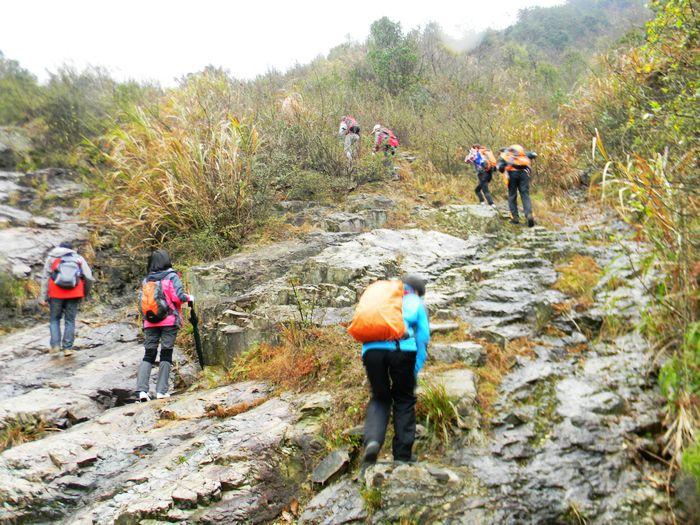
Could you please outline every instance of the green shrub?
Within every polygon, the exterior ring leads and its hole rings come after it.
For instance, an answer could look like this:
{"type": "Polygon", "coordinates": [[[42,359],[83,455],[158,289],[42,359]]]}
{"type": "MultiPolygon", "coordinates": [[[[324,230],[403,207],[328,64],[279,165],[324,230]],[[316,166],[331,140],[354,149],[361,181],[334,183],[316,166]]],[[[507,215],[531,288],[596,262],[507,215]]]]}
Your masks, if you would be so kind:
{"type": "Polygon", "coordinates": [[[30,300],[36,297],[38,290],[36,281],[18,279],[6,272],[0,270],[0,313],[1,311],[0,320],[7,315],[16,314],[20,313],[30,300]]]}
{"type": "Polygon", "coordinates": [[[695,443],[684,451],[681,463],[681,465],[684,471],[695,478],[697,491],[700,493],[700,440],[696,439],[695,443]]]}

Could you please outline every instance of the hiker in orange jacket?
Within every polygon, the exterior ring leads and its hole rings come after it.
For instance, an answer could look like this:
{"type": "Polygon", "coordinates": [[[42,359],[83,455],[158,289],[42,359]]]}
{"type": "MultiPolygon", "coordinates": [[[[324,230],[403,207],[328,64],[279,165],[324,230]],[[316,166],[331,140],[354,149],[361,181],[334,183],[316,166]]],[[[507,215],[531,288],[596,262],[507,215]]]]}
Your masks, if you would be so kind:
{"type": "Polygon", "coordinates": [[[75,335],[75,325],[79,304],[89,291],[94,279],[91,269],[85,259],[76,252],[70,242],[63,242],[50,251],[43,267],[39,300],[40,305],[45,306],[48,302],[50,309],[50,344],[51,352],[56,352],[62,349],[65,357],[72,355],[75,335]],[[64,319],[64,330],[61,334],[61,319],[64,319]]]}

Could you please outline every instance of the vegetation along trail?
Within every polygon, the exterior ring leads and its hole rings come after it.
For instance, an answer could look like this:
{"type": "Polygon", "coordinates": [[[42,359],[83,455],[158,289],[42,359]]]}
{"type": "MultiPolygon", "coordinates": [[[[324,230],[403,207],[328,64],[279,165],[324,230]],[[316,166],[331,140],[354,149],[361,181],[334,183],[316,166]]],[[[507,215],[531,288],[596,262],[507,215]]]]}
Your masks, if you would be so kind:
{"type": "Polygon", "coordinates": [[[558,7],[525,9],[506,31],[486,30],[472,47],[458,50],[434,23],[407,32],[386,17],[373,23],[366,42],[347,42],[308,64],[243,82],[214,67],[185,76],[174,88],[115,80],[99,69],[58,69],[42,84],[19,64],[0,54],[0,523],[219,523],[700,524],[698,257],[698,9],[689,0],[621,1],[571,0],[558,7]],[[346,332],[359,298],[371,283],[411,274],[424,280],[431,335],[427,362],[418,375],[414,461],[393,461],[387,444],[374,465],[363,465],[363,425],[370,392],[358,345],[346,332]],[[166,249],[182,276],[181,301],[196,309],[196,328],[185,305],[169,377],[154,400],[135,392],[145,347],[136,303],[148,255],[166,249]],[[39,283],[47,253],[61,242],[74,244],[93,270],[95,281],[78,314],[75,343],[65,355],[50,348],[47,312],[42,308],[39,283]],[[514,220],[500,172],[509,150],[522,152],[517,172],[520,195],[532,198],[523,224],[514,220]]]}

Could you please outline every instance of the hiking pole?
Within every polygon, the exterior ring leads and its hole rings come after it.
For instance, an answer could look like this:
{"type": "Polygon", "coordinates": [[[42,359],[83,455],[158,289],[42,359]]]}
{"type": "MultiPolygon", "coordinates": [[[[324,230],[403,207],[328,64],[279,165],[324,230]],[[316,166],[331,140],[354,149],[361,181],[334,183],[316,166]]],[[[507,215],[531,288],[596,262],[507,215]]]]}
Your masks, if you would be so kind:
{"type": "Polygon", "coordinates": [[[198,318],[195,311],[193,302],[189,302],[190,310],[190,322],[192,326],[196,352],[199,363],[202,370],[204,369],[204,361],[202,349],[201,338],[198,326],[198,318]]]}

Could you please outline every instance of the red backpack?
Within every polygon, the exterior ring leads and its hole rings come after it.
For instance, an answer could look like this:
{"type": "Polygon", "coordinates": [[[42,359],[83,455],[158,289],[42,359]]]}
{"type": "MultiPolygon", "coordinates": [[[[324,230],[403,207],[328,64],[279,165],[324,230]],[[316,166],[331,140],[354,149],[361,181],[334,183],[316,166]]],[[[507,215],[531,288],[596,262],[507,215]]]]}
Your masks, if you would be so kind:
{"type": "Polygon", "coordinates": [[[352,116],[348,115],[343,117],[342,121],[346,123],[348,129],[352,127],[357,126],[357,121],[352,116]]]}
{"type": "Polygon", "coordinates": [[[380,144],[387,140],[388,146],[395,148],[398,147],[399,143],[398,139],[391,129],[385,128],[381,128],[378,144],[380,144]]]}

